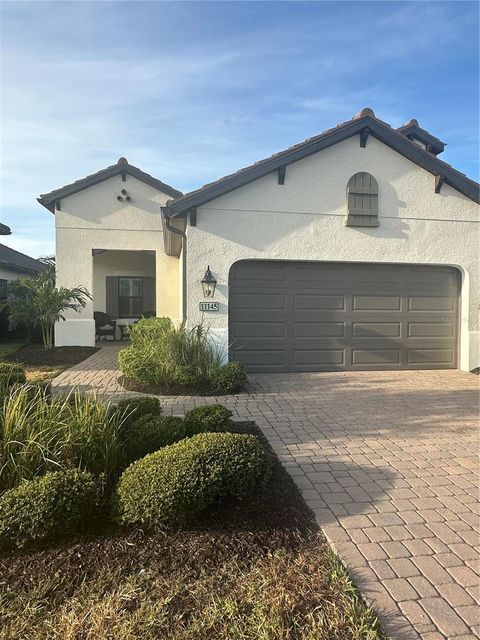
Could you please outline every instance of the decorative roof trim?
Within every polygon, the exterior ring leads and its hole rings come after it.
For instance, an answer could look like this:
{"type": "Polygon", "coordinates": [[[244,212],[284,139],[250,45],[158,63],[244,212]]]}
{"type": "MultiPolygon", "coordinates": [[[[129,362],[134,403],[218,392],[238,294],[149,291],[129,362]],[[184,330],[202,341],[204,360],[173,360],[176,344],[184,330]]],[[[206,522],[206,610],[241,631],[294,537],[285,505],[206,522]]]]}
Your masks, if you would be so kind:
{"type": "Polygon", "coordinates": [[[48,193],[40,195],[37,201],[48,209],[54,214],[56,203],[62,199],[117,175],[122,175],[122,179],[128,174],[168,195],[173,198],[181,197],[183,194],[179,191],[128,163],[125,158],[120,158],[117,163],[77,181],[48,193]]]}
{"type": "Polygon", "coordinates": [[[480,201],[478,184],[451,166],[426,151],[406,137],[402,131],[397,130],[370,114],[370,110],[364,110],[352,120],[337,126],[288,149],[224,177],[199,189],[167,202],[168,216],[184,216],[190,208],[200,206],[253,181],[277,170],[282,166],[286,166],[361,133],[368,126],[369,134],[434,175],[442,174],[447,184],[475,202],[480,201]]]}

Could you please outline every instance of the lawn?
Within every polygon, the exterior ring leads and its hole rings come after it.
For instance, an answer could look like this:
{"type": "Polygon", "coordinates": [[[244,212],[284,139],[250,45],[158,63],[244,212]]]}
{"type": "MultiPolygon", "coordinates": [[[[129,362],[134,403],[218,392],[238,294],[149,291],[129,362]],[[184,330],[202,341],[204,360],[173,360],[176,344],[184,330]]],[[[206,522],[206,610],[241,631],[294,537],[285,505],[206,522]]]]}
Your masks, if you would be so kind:
{"type": "Polygon", "coordinates": [[[58,347],[45,351],[42,344],[34,343],[28,344],[23,341],[11,341],[0,343],[0,361],[18,362],[25,367],[28,382],[49,381],[65,370],[87,358],[98,350],[94,347],[58,347]]]}
{"type": "MultiPolygon", "coordinates": [[[[206,514],[189,529],[151,533],[136,529],[123,534],[116,530],[105,530],[61,546],[9,553],[0,558],[0,638],[22,640],[95,640],[111,638],[117,640],[372,640],[384,638],[375,615],[363,602],[338,559],[333,555],[296,487],[275,457],[270,479],[254,498],[244,502],[230,500],[206,514]]],[[[244,425],[246,430],[258,433],[253,425],[244,425]]]]}

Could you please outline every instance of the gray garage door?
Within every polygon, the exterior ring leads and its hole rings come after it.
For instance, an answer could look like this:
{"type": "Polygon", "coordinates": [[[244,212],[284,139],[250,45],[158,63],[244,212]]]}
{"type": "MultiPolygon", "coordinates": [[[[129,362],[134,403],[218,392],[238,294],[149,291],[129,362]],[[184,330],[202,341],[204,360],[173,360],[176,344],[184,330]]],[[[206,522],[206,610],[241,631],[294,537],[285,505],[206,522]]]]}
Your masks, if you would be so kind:
{"type": "Polygon", "coordinates": [[[384,369],[420,369],[453,368],[457,367],[457,350],[459,275],[456,269],[445,267],[386,265],[382,264],[263,261],[241,261],[232,266],[230,275],[229,318],[231,357],[246,364],[249,370],[258,372],[384,369]]]}

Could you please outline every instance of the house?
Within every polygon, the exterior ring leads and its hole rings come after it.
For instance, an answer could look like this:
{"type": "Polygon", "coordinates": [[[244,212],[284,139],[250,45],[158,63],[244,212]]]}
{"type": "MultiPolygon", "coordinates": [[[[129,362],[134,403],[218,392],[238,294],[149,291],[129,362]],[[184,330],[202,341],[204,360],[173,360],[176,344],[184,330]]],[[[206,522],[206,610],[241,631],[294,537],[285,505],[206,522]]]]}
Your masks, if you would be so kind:
{"type": "MultiPolygon", "coordinates": [[[[0,243],[0,300],[4,300],[7,296],[8,287],[8,283],[19,279],[23,277],[37,273],[46,267],[43,263],[27,255],[10,248],[0,243]]],[[[4,225],[1,226],[9,229],[4,225]]]]}
{"type": "Polygon", "coordinates": [[[81,314],[72,314],[56,327],[56,345],[93,345],[95,338],[93,311],[102,311],[127,323],[148,311],[193,325],[203,321],[225,352],[246,364],[251,371],[264,372],[381,369],[415,369],[460,368],[467,371],[478,365],[480,284],[478,252],[479,185],[439,158],[446,144],[421,127],[415,119],[396,129],[377,118],[371,109],[364,109],[351,120],[186,195],[128,163],[126,159],[78,181],[41,196],[38,201],[55,215],[58,283],[65,286],[84,285],[93,292],[93,300],[81,314]],[[213,297],[205,298],[201,284],[208,266],[217,282],[213,297]]]}

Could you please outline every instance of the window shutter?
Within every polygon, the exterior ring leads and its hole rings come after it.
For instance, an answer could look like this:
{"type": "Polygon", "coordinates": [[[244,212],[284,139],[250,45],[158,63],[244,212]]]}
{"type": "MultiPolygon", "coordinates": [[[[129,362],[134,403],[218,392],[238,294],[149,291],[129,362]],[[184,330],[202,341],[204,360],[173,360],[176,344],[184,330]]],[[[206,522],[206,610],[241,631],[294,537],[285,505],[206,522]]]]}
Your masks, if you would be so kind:
{"type": "Polygon", "coordinates": [[[143,313],[156,313],[156,306],[155,283],[155,277],[144,277],[143,280],[143,313]]]}
{"type": "Polygon", "coordinates": [[[347,204],[348,212],[346,226],[353,226],[374,227],[379,226],[378,215],[378,186],[376,180],[371,174],[364,172],[359,172],[352,176],[349,181],[347,187],[347,204]]]}
{"type": "Polygon", "coordinates": [[[118,276],[106,276],[106,313],[113,319],[118,319],[118,276]]]}

